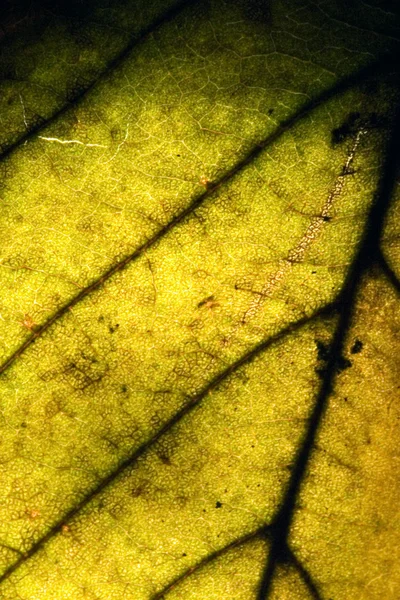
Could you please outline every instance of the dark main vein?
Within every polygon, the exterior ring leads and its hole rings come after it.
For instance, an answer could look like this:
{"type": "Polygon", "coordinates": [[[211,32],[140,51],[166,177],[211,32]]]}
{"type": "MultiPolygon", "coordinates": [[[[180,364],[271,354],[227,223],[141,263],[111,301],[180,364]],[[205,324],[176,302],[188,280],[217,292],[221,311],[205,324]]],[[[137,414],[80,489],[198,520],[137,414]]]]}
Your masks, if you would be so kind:
{"type": "Polygon", "coordinates": [[[165,435],[169,432],[200,404],[210,392],[216,390],[218,386],[273,345],[281,340],[286,336],[298,330],[306,324],[319,317],[328,316],[332,314],[336,308],[336,303],[331,303],[319,309],[309,316],[301,319],[289,325],[276,334],[261,342],[209,381],[200,392],[188,400],[185,405],[172,416],[151,438],[136,449],[129,455],[107,476],[101,480],[95,488],[91,490],[73,507],[58,519],[42,537],[32,545],[30,549],[9,566],[0,577],[0,584],[4,581],[24,563],[35,555],[55,536],[61,531],[63,526],[72,519],[93,500],[101,494],[108,486],[116,481],[126,470],[130,468],[165,435]]]}
{"type": "Polygon", "coordinates": [[[399,175],[400,147],[400,104],[395,115],[392,130],[387,145],[379,184],[368,217],[360,246],[350,268],[339,299],[339,317],[332,344],[330,355],[317,399],[309,420],[309,425],[298,453],[285,496],[271,525],[271,549],[258,593],[258,600],[264,600],[270,597],[273,580],[278,566],[287,562],[289,556],[288,539],[297,503],[322,420],[327,409],[330,396],[333,391],[338,371],[338,363],[342,356],[344,346],[353,317],[357,295],[363,278],[380,253],[379,246],[386,215],[392,198],[396,180],[399,175]]]}
{"type": "Polygon", "coordinates": [[[110,61],[104,70],[87,86],[71,100],[67,102],[60,108],[53,113],[50,117],[39,122],[22,135],[14,142],[0,152],[0,161],[6,158],[33,136],[51,124],[70,109],[78,104],[96,85],[125,60],[133,49],[146,39],[149,35],[157,30],[180,14],[186,6],[199,2],[199,0],[179,0],[175,5],[153,20],[150,24],[137,34],[134,37],[116,57],[110,61]]]}
{"type": "Polygon", "coordinates": [[[391,70],[395,59],[390,55],[382,58],[362,68],[355,73],[339,81],[332,87],[324,91],[315,99],[308,102],[293,115],[281,123],[275,131],[253,147],[239,162],[215,181],[210,183],[205,191],[190,202],[188,206],[179,213],[168,223],[159,229],[153,236],[143,243],[132,253],[113,265],[106,271],[55,312],[41,325],[0,365],[0,376],[39,338],[57,321],[78,303],[89,295],[102,287],[104,283],[117,273],[121,271],[144,254],[148,250],[167,235],[174,228],[191,215],[219,188],[237,175],[254,160],[269,146],[274,143],[286,132],[317,107],[335,96],[344,92],[359,82],[379,72],[391,70]]]}

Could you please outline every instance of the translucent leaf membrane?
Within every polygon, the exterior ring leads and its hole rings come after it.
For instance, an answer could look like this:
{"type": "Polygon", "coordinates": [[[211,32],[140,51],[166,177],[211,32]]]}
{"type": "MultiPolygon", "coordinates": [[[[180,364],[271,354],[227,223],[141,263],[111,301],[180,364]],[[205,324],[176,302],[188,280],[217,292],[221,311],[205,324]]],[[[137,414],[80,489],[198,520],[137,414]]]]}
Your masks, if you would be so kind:
{"type": "MultiPolygon", "coordinates": [[[[258,344],[297,321],[309,318],[338,294],[361,232],[362,218],[359,227],[350,227],[354,209],[348,205],[360,200],[356,183],[341,174],[355,143],[335,150],[336,166],[330,168],[324,187],[316,176],[317,189],[308,209],[304,205],[296,207],[300,186],[293,194],[293,206],[284,195],[269,194],[265,180],[273,177],[283,189],[290,186],[285,177],[295,139],[321,119],[321,129],[328,110],[327,106],[313,114],[313,122],[298,124],[298,130],[267,151],[211,197],[203,205],[124,270],[115,274],[98,290],[87,295],[60,318],[5,372],[0,384],[3,413],[3,450],[9,466],[1,474],[3,488],[12,500],[4,506],[4,521],[14,523],[7,536],[7,543],[24,551],[67,511],[149,439],[208,384],[211,378],[224,371],[258,344]],[[26,524],[25,503],[33,494],[41,519],[35,519],[21,539],[26,524]],[[282,152],[287,156],[280,182],[276,165],[282,152]],[[328,249],[343,254],[339,264],[332,265],[328,249]],[[12,492],[17,485],[22,499],[16,503],[12,492]],[[300,252],[297,262],[288,260],[291,252],[300,252]],[[49,500],[47,490],[51,483],[55,492],[49,500]],[[329,221],[320,214],[328,206],[329,221]],[[266,230],[272,242],[266,244],[266,230]],[[340,184],[337,196],[331,193],[340,184]]],[[[381,131],[368,131],[354,154],[355,165],[376,165],[364,187],[363,203],[371,200],[376,179],[381,131]]],[[[292,171],[300,177],[314,166],[299,159],[294,150],[292,171]]],[[[320,143],[321,155],[330,153],[330,129],[320,143]]],[[[317,352],[314,342],[305,355],[304,367],[317,352]]],[[[283,365],[277,360],[273,371],[279,376],[283,365]]],[[[361,216],[367,208],[359,207],[361,216]]],[[[285,393],[280,404],[285,407],[285,393]]]]}
{"type": "MultiPolygon", "coordinates": [[[[68,302],[154,236],[222,176],[229,173],[285,121],[345,75],[368,63],[362,43],[358,52],[349,38],[353,66],[349,69],[345,59],[349,50],[338,48],[332,57],[317,55],[299,33],[286,4],[277,4],[269,26],[244,17],[242,4],[231,6],[228,19],[218,3],[189,7],[133,48],[124,61],[94,87],[79,103],[28,140],[3,161],[2,192],[3,210],[0,216],[2,259],[0,274],[0,296],[2,356],[6,356],[68,302]]],[[[307,145],[285,137],[278,160],[284,159],[284,177],[293,183],[279,185],[274,179],[258,193],[272,198],[283,194],[292,203],[308,215],[320,210],[345,159],[347,147],[330,153],[331,131],[340,127],[351,111],[377,112],[368,106],[374,97],[369,89],[350,98],[345,109],[340,101],[325,117],[323,139],[320,134],[320,124],[309,122],[311,136],[307,145]],[[317,189],[307,187],[311,179],[317,189]]],[[[340,45],[331,26],[315,12],[316,27],[323,28],[322,48],[340,45]]],[[[379,51],[379,39],[366,31],[365,46],[379,51]]],[[[379,90],[378,98],[386,98],[388,90],[379,90]]],[[[243,185],[240,193],[250,199],[243,185]]],[[[388,41],[381,40],[383,53],[388,41]]],[[[306,38],[310,24],[304,24],[306,38]]],[[[381,112],[387,112],[382,100],[381,112]]]]}
{"type": "Polygon", "coordinates": [[[388,12],[364,6],[359,27],[352,12],[340,20],[341,1],[328,6],[291,2],[217,1],[196,3],[88,4],[83,14],[44,9],[27,26],[25,40],[17,30],[3,39],[0,67],[21,75],[22,81],[3,82],[2,140],[0,234],[0,597],[10,600],[225,598],[265,600],[260,587],[268,560],[276,560],[268,599],[288,600],[397,598],[396,552],[398,488],[396,415],[398,332],[397,190],[378,240],[372,239],[365,264],[358,261],[367,229],[379,228],[367,216],[389,172],[386,148],[392,133],[396,101],[395,26],[388,27],[388,12]],[[298,488],[292,486],[321,389],[328,388],[324,418],[298,488]],[[292,488],[289,540],[276,522],[292,488]],[[332,350],[345,313],[351,316],[344,349],[332,350]],[[357,299],[349,294],[356,264],[365,271],[357,299]],[[43,123],[34,120],[37,106],[42,106],[43,123]]]}
{"type": "MultiPolygon", "coordinates": [[[[45,436],[32,435],[19,440],[20,454],[12,463],[8,477],[4,474],[2,486],[12,491],[19,485],[19,502],[14,499],[4,508],[3,517],[8,526],[3,538],[7,545],[25,552],[53,526],[56,537],[54,555],[59,556],[58,544],[66,544],[62,533],[64,524],[81,539],[91,565],[90,573],[99,568],[102,573],[108,563],[114,568],[114,557],[124,562],[127,540],[134,534],[137,559],[131,563],[130,580],[134,583],[140,576],[141,563],[147,553],[148,566],[157,559],[172,574],[176,566],[176,557],[185,551],[189,561],[204,559],[209,551],[225,545],[272,519],[291,469],[296,449],[306,426],[313,390],[318,387],[316,340],[329,339],[332,323],[324,321],[294,333],[251,355],[236,371],[228,369],[221,383],[194,404],[187,404],[188,412],[161,437],[151,442],[141,458],[133,456],[124,469],[118,469],[118,458],[148,439],[181,407],[168,389],[150,392],[142,382],[142,395],[129,387],[129,393],[118,389],[112,406],[112,395],[108,394],[108,408],[102,407],[101,391],[92,400],[91,411],[95,403],[97,418],[93,413],[91,419],[65,398],[69,407],[50,416],[45,436]],[[62,522],[62,516],[77,505],[83,496],[85,500],[76,518],[62,522]],[[101,477],[108,477],[113,467],[106,491],[101,488],[101,477]],[[100,552],[93,555],[93,537],[100,552]],[[138,523],[148,523],[144,529],[135,530],[138,523]],[[141,419],[146,424],[141,431],[138,425],[141,419]],[[53,492],[51,496],[46,491],[51,484],[53,492]],[[122,423],[120,432],[116,427],[120,419],[122,423]]],[[[154,583],[163,575],[161,565],[153,576],[154,583]]],[[[26,422],[26,430],[37,427],[38,422],[26,422]]],[[[193,360],[193,371],[199,367],[198,358],[193,360]]],[[[42,562],[44,555],[40,555],[38,569],[43,570],[42,562]]]]}

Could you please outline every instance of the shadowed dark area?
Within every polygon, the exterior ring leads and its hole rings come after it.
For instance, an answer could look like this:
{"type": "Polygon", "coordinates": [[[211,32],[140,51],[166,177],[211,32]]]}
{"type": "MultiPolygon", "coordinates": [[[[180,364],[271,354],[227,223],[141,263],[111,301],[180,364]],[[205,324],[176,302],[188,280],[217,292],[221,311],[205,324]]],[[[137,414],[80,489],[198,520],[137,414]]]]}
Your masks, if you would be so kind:
{"type": "Polygon", "coordinates": [[[264,25],[269,25],[271,22],[271,15],[270,0],[232,0],[232,4],[234,4],[238,6],[244,18],[259,24],[264,25]]]}
{"type": "Polygon", "coordinates": [[[373,34],[378,34],[387,37],[391,37],[395,39],[400,39],[400,16],[399,5],[397,0],[354,0],[350,2],[347,0],[337,0],[331,3],[327,2],[322,3],[318,2],[312,2],[313,6],[332,21],[336,21],[347,25],[355,31],[361,28],[365,31],[369,31],[373,34]],[[377,21],[379,18],[379,26],[377,21]]]}
{"type": "Polygon", "coordinates": [[[57,15],[72,19],[83,19],[87,17],[98,4],[98,0],[88,0],[84,2],[80,0],[4,0],[1,5],[0,20],[0,40],[15,33],[26,35],[33,31],[39,31],[43,26],[52,16],[57,15]]]}
{"type": "MultiPolygon", "coordinates": [[[[124,61],[133,49],[159,28],[173,19],[189,5],[196,4],[200,0],[178,0],[174,6],[163,14],[154,19],[148,26],[134,36],[126,46],[107,66],[99,75],[89,82],[77,82],[76,88],[71,90],[67,97],[67,102],[58,109],[48,118],[42,118],[38,116],[34,124],[15,141],[6,146],[0,148],[0,161],[9,156],[12,152],[53,122],[70,109],[78,104],[80,100],[104,78],[124,61]]],[[[59,3],[53,3],[49,0],[43,3],[39,2],[33,3],[31,7],[29,2],[21,2],[21,8],[9,9],[9,17],[3,17],[4,24],[0,26],[0,31],[12,33],[14,29],[19,36],[26,34],[33,29],[42,29],[51,17],[58,11],[58,15],[70,19],[72,23],[78,23],[88,18],[91,12],[98,4],[97,0],[86,2],[75,0],[71,3],[66,0],[59,0],[59,3]],[[20,28],[27,30],[20,32],[20,28]]]]}

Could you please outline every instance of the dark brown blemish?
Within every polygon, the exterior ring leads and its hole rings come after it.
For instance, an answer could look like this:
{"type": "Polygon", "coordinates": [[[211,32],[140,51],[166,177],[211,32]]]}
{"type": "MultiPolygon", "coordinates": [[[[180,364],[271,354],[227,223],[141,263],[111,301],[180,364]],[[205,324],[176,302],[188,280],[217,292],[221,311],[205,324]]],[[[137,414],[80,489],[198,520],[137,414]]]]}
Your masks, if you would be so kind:
{"type": "Polygon", "coordinates": [[[351,354],[357,354],[361,352],[363,347],[363,342],[358,339],[356,339],[353,345],[350,350],[351,354]]]}
{"type": "Polygon", "coordinates": [[[317,353],[318,360],[325,361],[325,362],[329,360],[330,355],[330,351],[329,346],[324,344],[322,341],[316,339],[317,353]]]}
{"type": "Polygon", "coordinates": [[[351,367],[352,366],[352,362],[348,359],[344,357],[339,357],[339,359],[337,361],[337,369],[340,373],[341,372],[351,367]]]}
{"type": "Polygon", "coordinates": [[[339,127],[332,130],[331,139],[333,145],[339,144],[345,140],[349,137],[354,134],[356,124],[360,116],[360,112],[351,112],[348,116],[345,122],[339,127]]]}

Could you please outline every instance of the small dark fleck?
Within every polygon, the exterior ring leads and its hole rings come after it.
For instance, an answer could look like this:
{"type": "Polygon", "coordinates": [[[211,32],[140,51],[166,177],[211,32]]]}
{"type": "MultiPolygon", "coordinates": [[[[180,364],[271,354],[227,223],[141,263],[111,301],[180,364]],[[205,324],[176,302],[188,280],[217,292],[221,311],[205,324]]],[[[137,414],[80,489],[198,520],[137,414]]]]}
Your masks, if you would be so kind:
{"type": "Polygon", "coordinates": [[[343,357],[340,357],[337,362],[337,370],[340,372],[345,370],[351,367],[352,366],[352,362],[348,359],[343,357]]]}
{"type": "Polygon", "coordinates": [[[172,463],[171,464],[171,459],[164,453],[160,452],[158,455],[161,461],[165,464],[170,466],[172,463]]]}
{"type": "Polygon", "coordinates": [[[274,111],[273,107],[272,109],[271,107],[268,111],[268,115],[272,115],[274,111]]]}
{"type": "Polygon", "coordinates": [[[344,397],[344,401],[348,402],[346,401],[348,401],[348,397],[344,397]]]}
{"type": "Polygon", "coordinates": [[[360,353],[363,347],[363,342],[362,342],[358,339],[356,339],[350,351],[353,355],[354,354],[360,353]]]}
{"type": "Polygon", "coordinates": [[[104,320],[104,316],[102,315],[101,314],[98,318],[99,323],[100,322],[103,322],[104,320]]]}
{"type": "Polygon", "coordinates": [[[127,385],[123,384],[121,387],[121,391],[124,393],[128,392],[127,391],[127,385]]]}
{"type": "Polygon", "coordinates": [[[214,301],[214,297],[215,296],[211,295],[206,298],[200,301],[197,306],[199,308],[205,305],[210,302],[212,302],[214,301]]]}
{"type": "Polygon", "coordinates": [[[182,155],[178,154],[175,156],[179,157],[182,155]]]}
{"type": "Polygon", "coordinates": [[[322,218],[324,222],[327,222],[331,221],[332,217],[328,216],[323,216],[322,218]]]}
{"type": "Polygon", "coordinates": [[[24,422],[22,422],[21,425],[22,428],[26,428],[27,426],[28,425],[24,422]]]}
{"type": "Polygon", "coordinates": [[[350,128],[346,125],[344,125],[338,128],[337,128],[332,131],[332,144],[336,145],[340,143],[346,139],[350,134],[350,128]]]}
{"type": "Polygon", "coordinates": [[[138,498],[142,495],[144,491],[144,487],[140,485],[136,488],[132,488],[131,492],[133,498],[138,498]]]}
{"type": "Polygon", "coordinates": [[[217,501],[215,506],[216,508],[220,508],[222,507],[222,503],[219,501],[217,501]]]}
{"type": "Polygon", "coordinates": [[[316,274],[317,272],[316,271],[312,271],[312,274],[316,274]]]}
{"type": "Polygon", "coordinates": [[[182,552],[182,556],[185,557],[188,555],[184,552],[183,554],[182,552]]]}

